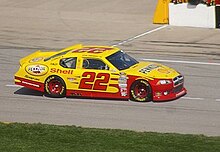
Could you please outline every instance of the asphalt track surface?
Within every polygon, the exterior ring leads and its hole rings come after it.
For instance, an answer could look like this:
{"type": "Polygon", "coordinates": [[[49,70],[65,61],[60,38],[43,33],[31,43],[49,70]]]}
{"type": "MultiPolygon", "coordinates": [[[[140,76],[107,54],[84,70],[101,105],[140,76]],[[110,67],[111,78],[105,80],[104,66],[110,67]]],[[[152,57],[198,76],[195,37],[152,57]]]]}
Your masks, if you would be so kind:
{"type": "Polygon", "coordinates": [[[23,0],[0,0],[0,121],[5,122],[16,122],[41,123],[65,125],[74,125],[86,127],[126,129],[140,131],[172,132],[188,134],[204,134],[210,136],[220,136],[220,30],[199,28],[165,26],[152,24],[153,13],[156,5],[156,1],[148,0],[119,0],[115,1],[103,0],[23,0]],[[145,103],[139,103],[130,101],[65,98],[60,99],[45,97],[41,93],[27,89],[18,87],[14,85],[13,78],[14,73],[18,70],[19,63],[19,59],[39,49],[44,50],[58,50],[77,43],[104,45],[117,45],[130,54],[140,60],[152,61],[159,62],[172,67],[181,72],[185,77],[185,85],[188,91],[187,95],[174,101],[157,103],[153,102],[145,103]]]}

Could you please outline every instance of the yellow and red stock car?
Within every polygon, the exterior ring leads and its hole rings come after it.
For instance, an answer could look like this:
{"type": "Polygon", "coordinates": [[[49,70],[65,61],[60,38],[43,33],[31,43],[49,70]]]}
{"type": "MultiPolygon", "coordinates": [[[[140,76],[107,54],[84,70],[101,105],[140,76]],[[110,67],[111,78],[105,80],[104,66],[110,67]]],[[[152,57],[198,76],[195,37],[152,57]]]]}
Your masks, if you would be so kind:
{"type": "Polygon", "coordinates": [[[69,96],[103,98],[130,99],[136,101],[163,101],[175,99],[186,94],[186,90],[184,87],[184,77],[179,73],[173,69],[157,63],[149,62],[140,62],[136,60],[116,47],[102,46],[85,46],[79,44],[67,48],[57,52],[44,52],[38,51],[25,57],[20,60],[20,67],[18,71],[15,75],[15,84],[43,92],[52,97],[60,97],[69,96]]]}

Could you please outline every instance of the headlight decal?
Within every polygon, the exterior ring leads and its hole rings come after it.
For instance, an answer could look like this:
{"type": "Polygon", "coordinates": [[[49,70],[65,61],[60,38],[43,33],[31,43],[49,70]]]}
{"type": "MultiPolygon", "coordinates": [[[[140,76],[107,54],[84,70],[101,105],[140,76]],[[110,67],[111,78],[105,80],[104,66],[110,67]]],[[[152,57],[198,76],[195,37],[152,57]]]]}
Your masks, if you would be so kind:
{"type": "Polygon", "coordinates": [[[165,85],[173,83],[171,81],[171,80],[159,80],[157,83],[157,85],[165,85]]]}

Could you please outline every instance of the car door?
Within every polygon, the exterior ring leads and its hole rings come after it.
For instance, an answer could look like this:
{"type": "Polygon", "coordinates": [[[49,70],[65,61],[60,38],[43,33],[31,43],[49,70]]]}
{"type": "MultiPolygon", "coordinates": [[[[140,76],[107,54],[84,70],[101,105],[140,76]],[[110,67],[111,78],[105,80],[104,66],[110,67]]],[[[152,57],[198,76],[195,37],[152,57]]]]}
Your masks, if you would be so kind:
{"type": "Polygon", "coordinates": [[[73,83],[73,88],[72,86],[73,94],[73,95],[82,96],[101,97],[101,98],[112,97],[117,98],[121,97],[119,86],[118,84],[120,75],[119,76],[119,72],[110,70],[110,65],[101,59],[99,58],[87,57],[85,57],[80,59],[78,66],[79,64],[79,66],[74,73],[74,78],[76,83],[73,83]]]}

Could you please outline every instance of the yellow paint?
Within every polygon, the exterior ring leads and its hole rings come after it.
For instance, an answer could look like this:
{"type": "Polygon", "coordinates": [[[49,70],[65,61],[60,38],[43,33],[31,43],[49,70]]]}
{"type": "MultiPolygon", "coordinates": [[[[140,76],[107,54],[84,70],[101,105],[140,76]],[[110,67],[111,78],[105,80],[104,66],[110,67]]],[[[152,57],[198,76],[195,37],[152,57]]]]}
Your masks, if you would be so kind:
{"type": "MultiPolygon", "coordinates": [[[[66,85],[66,89],[71,90],[78,90],[94,92],[101,92],[116,93],[120,91],[117,86],[121,77],[121,73],[128,75],[137,77],[137,79],[144,79],[148,81],[156,78],[161,79],[171,79],[179,75],[175,70],[165,66],[157,63],[147,62],[140,62],[136,65],[124,70],[119,70],[113,65],[105,58],[121,50],[117,47],[103,46],[91,46],[75,45],[62,50],[57,52],[43,52],[39,51],[21,59],[22,65],[16,73],[15,76],[24,79],[24,84],[24,86],[28,84],[34,87],[39,85],[34,82],[44,84],[47,79],[51,76],[56,75],[63,79],[66,85]],[[83,61],[88,59],[95,59],[103,61],[107,65],[108,69],[104,70],[98,69],[87,69],[83,68],[83,61]],[[68,68],[61,65],[61,58],[69,59],[67,58],[77,58],[75,69],[68,68]],[[107,86],[107,89],[94,89],[94,86],[104,87],[107,86]],[[34,75],[27,70],[38,73],[34,75]],[[32,67],[33,63],[28,61],[33,61],[36,66],[32,67]],[[87,87],[82,87],[82,83],[85,86],[87,87]],[[39,65],[46,65],[40,67],[39,65]],[[27,83],[25,80],[28,80],[27,83]]],[[[16,79],[14,81],[19,83],[23,82],[16,79]]]]}
{"type": "Polygon", "coordinates": [[[156,24],[168,24],[169,22],[169,4],[170,0],[158,0],[158,3],[154,14],[153,23],[156,24]]]}
{"type": "Polygon", "coordinates": [[[14,80],[14,81],[20,83],[22,81],[15,79],[14,80]]]}

